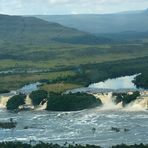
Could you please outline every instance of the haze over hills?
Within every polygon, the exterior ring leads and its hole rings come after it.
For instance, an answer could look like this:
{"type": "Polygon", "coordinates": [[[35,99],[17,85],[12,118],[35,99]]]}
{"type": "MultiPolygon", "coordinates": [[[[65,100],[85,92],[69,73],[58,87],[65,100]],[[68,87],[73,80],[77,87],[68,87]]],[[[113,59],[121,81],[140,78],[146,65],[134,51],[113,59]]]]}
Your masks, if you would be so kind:
{"type": "Polygon", "coordinates": [[[79,31],[76,29],[65,27],[57,23],[48,22],[37,18],[31,17],[12,16],[4,15],[0,15],[0,41],[3,42],[11,42],[37,44],[48,44],[54,42],[72,43],[76,44],[80,44],[84,43],[89,44],[94,44],[103,43],[107,41],[109,41],[104,38],[99,38],[84,32],[80,31],[79,31]]]}
{"type": "MultiPolygon", "coordinates": [[[[32,17],[12,16],[4,15],[0,15],[0,59],[2,60],[6,59],[21,60],[39,60],[46,60],[57,59],[57,62],[60,56],[62,60],[67,58],[71,58],[74,54],[73,55],[73,51],[77,57],[83,55],[89,55],[91,50],[90,48],[89,48],[81,53],[80,49],[83,49],[82,45],[88,47],[85,45],[95,45],[102,44],[110,42],[110,39],[102,37],[97,37],[91,34],[80,31],[76,29],[65,27],[57,23],[48,22],[38,18],[32,17]]],[[[96,55],[96,52],[92,52],[92,54],[96,55]]]]}
{"type": "Polygon", "coordinates": [[[112,14],[88,14],[81,15],[83,14],[73,15],[45,15],[35,16],[37,17],[47,21],[50,21],[59,23],[65,26],[71,27],[87,32],[96,34],[105,33],[117,33],[130,31],[143,32],[148,31],[148,9],[141,11],[132,11],[120,13],[112,14]]]}

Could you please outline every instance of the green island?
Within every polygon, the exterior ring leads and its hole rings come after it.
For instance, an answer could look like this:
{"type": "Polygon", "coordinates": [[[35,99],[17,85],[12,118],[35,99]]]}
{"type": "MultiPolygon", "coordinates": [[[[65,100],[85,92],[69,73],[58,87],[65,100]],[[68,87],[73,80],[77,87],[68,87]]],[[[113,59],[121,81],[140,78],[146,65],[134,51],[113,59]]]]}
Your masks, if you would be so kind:
{"type": "Polygon", "coordinates": [[[137,87],[141,87],[147,89],[148,87],[148,73],[147,72],[143,72],[141,75],[137,76],[135,80],[134,79],[134,83],[135,83],[137,87]]]}
{"type": "Polygon", "coordinates": [[[100,106],[102,105],[102,101],[101,103],[100,99],[96,99],[94,96],[88,94],[82,93],[77,93],[73,94],[61,94],[63,95],[55,94],[51,94],[49,98],[48,99],[47,106],[46,110],[57,111],[73,111],[86,109],[95,107],[100,106]]]}
{"type": "MultiPolygon", "coordinates": [[[[29,96],[31,100],[33,105],[36,107],[41,104],[43,104],[47,102],[47,105],[46,110],[53,111],[74,111],[86,109],[95,107],[103,105],[100,99],[97,99],[92,95],[84,93],[66,94],[55,93],[53,92],[50,93],[44,90],[36,90],[38,91],[33,91],[29,96]]],[[[6,106],[8,110],[13,110],[11,111],[18,110],[19,112],[19,106],[24,105],[25,105],[25,101],[24,101],[26,97],[25,95],[19,94],[20,95],[13,96],[13,97],[9,99],[6,106]]]]}
{"type": "Polygon", "coordinates": [[[43,90],[36,90],[38,91],[33,91],[29,96],[32,101],[33,105],[36,106],[40,104],[44,99],[47,99],[48,95],[49,94],[45,91],[43,90]]]}
{"type": "Polygon", "coordinates": [[[3,129],[12,129],[16,127],[17,123],[12,121],[8,122],[0,122],[0,128],[3,129]]]}
{"type": "Polygon", "coordinates": [[[24,105],[25,103],[25,101],[26,95],[22,94],[18,94],[20,95],[16,95],[10,98],[7,103],[6,106],[7,109],[10,110],[17,110],[20,105],[24,105]]]}

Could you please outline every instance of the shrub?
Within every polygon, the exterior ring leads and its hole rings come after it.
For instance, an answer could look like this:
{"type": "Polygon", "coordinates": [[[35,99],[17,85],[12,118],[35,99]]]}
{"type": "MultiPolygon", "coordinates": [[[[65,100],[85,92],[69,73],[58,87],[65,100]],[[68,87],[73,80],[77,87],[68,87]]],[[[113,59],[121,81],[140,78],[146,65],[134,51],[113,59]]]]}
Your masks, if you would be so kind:
{"type": "Polygon", "coordinates": [[[7,103],[6,106],[8,110],[14,110],[18,109],[19,106],[25,104],[25,101],[26,95],[22,94],[18,94],[20,95],[16,95],[10,98],[7,103]]]}
{"type": "Polygon", "coordinates": [[[47,98],[48,94],[47,91],[43,90],[36,90],[38,91],[33,91],[29,96],[31,99],[34,106],[35,104],[35,106],[40,104],[43,100],[47,98]]]}
{"type": "Polygon", "coordinates": [[[0,94],[7,93],[11,92],[10,91],[6,89],[1,89],[0,92],[0,94]]]}

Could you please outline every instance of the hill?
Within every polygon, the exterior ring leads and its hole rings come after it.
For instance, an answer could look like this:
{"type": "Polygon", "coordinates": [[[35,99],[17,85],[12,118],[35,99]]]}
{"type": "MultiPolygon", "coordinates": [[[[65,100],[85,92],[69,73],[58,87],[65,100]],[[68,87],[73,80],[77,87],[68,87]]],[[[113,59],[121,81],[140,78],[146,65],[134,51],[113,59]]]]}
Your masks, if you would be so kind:
{"type": "MultiPolygon", "coordinates": [[[[57,23],[48,22],[34,17],[11,16],[7,15],[0,15],[0,61],[1,59],[0,65],[1,69],[8,67],[6,65],[13,65],[13,67],[20,67],[18,63],[23,60],[27,60],[27,68],[29,61],[39,61],[41,60],[46,61],[50,60],[55,60],[56,64],[60,60],[66,60],[66,64],[68,59],[72,59],[74,54],[75,57],[79,57],[83,55],[85,56],[90,54],[90,50],[89,46],[94,45],[105,44],[111,41],[105,37],[99,37],[80,31],[76,29],[65,27],[57,23]],[[11,61],[7,61],[5,66],[3,60],[17,60],[15,63],[11,61]]],[[[22,67],[24,68],[24,63],[21,63],[22,67]]],[[[92,52],[93,56],[97,52],[92,52]]],[[[36,63],[31,63],[31,67],[36,63]]],[[[50,65],[54,65],[52,61],[50,65]]],[[[63,65],[62,61],[59,63],[63,65]]]]}
{"type": "MultiPolygon", "coordinates": [[[[147,56],[147,33],[142,33],[141,36],[145,35],[145,41],[143,45],[143,39],[138,43],[137,41],[132,43],[124,42],[121,45],[119,41],[120,37],[125,37],[129,41],[133,37],[137,36],[141,38],[139,34],[133,34],[127,33],[124,35],[123,34],[115,35],[117,34],[105,35],[102,34],[103,37],[93,35],[76,29],[65,27],[57,23],[49,22],[33,17],[12,16],[4,15],[0,15],[0,58],[1,60],[0,65],[1,69],[7,69],[7,67],[34,67],[34,66],[47,68],[48,66],[53,67],[58,66],[62,67],[66,65],[78,65],[88,63],[93,63],[105,61],[116,60],[127,58],[143,56],[147,56]],[[35,61],[41,62],[39,64],[33,63],[35,61]],[[117,40],[116,44],[111,41],[117,40]],[[9,61],[5,60],[15,60],[15,62],[9,61]],[[139,51],[142,53],[139,55],[139,51]],[[25,60],[25,66],[23,65],[25,60]],[[114,38],[110,39],[107,38],[114,38]]],[[[136,41],[138,38],[135,38],[136,41]]]]}
{"type": "Polygon", "coordinates": [[[84,32],[76,30],[71,28],[65,27],[59,24],[45,21],[37,18],[31,17],[12,16],[4,15],[0,15],[0,41],[1,43],[6,42],[20,43],[27,44],[47,44],[57,42],[71,43],[78,44],[93,44],[104,43],[108,41],[108,39],[103,38],[99,38],[84,32]]]}
{"type": "Polygon", "coordinates": [[[112,14],[92,14],[86,15],[88,14],[68,15],[54,15],[56,16],[49,15],[35,16],[42,19],[48,21],[56,22],[66,26],[71,27],[84,31],[91,33],[97,34],[104,33],[115,33],[131,31],[142,32],[148,31],[148,8],[147,10],[141,11],[136,11],[130,12],[132,11],[127,12],[112,14]]]}

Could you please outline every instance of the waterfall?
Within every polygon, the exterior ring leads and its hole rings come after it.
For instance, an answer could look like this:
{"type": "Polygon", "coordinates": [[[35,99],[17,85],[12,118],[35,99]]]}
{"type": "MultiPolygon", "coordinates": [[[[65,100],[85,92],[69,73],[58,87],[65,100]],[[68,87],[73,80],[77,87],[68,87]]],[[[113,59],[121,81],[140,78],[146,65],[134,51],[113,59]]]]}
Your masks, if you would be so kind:
{"type": "Polygon", "coordinates": [[[114,100],[115,100],[115,96],[113,96],[111,92],[109,93],[101,93],[93,94],[96,98],[100,99],[103,105],[101,109],[102,110],[106,110],[121,109],[128,111],[142,111],[148,109],[148,95],[146,95],[142,92],[141,91],[141,96],[132,102],[128,104],[124,107],[123,106],[123,102],[119,102],[117,105],[114,100]]]}
{"type": "Polygon", "coordinates": [[[36,109],[37,110],[45,110],[47,107],[47,101],[43,103],[42,101],[40,104],[36,109]]]}
{"type": "Polygon", "coordinates": [[[148,109],[148,97],[143,97],[141,96],[140,98],[134,101],[127,105],[125,109],[129,111],[139,111],[148,109]]]}
{"type": "Polygon", "coordinates": [[[113,109],[117,109],[122,108],[122,102],[117,104],[114,102],[115,97],[112,96],[112,92],[108,93],[105,93],[93,94],[95,97],[100,99],[103,104],[102,110],[103,109],[107,109],[108,110],[113,109]]]}
{"type": "Polygon", "coordinates": [[[32,101],[29,96],[30,95],[27,95],[25,100],[25,104],[29,106],[32,105],[32,101]]]}
{"type": "Polygon", "coordinates": [[[10,96],[0,96],[0,108],[5,108],[7,103],[10,98],[10,96]]]}

